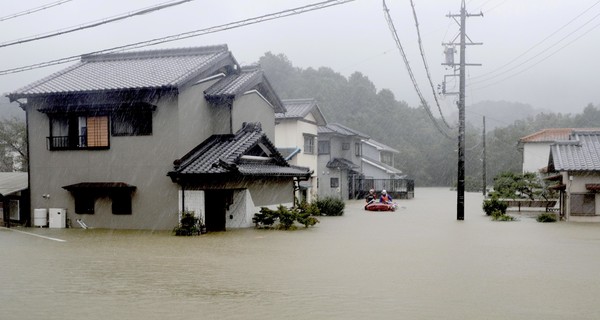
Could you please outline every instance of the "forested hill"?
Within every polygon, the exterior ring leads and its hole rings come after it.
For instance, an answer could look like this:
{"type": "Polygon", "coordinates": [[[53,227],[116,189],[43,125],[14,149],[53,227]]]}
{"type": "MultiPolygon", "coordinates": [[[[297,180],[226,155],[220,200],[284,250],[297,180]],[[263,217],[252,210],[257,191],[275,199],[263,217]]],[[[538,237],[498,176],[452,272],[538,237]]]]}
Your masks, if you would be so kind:
{"type": "MultiPolygon", "coordinates": [[[[302,69],[296,67],[282,54],[266,53],[259,61],[270,82],[282,99],[315,98],[329,123],[340,123],[362,132],[381,142],[401,151],[396,160],[397,167],[412,177],[418,186],[451,186],[456,182],[457,152],[457,139],[448,139],[438,131],[422,107],[411,107],[402,101],[398,101],[390,90],[384,89],[377,91],[373,83],[365,76],[357,71],[347,78],[327,67],[302,69]]],[[[503,126],[487,132],[487,163],[489,182],[496,173],[509,170],[519,172],[521,167],[521,156],[517,148],[518,139],[543,128],[554,127],[600,127],[600,110],[592,105],[588,106],[581,115],[541,113],[525,108],[519,104],[514,105],[531,113],[523,114],[524,119],[505,118],[499,123],[503,126]]],[[[466,171],[467,179],[481,183],[482,160],[482,130],[469,124],[466,131],[466,171]]],[[[494,105],[494,110],[499,109],[498,105],[494,105]]],[[[473,108],[479,112],[482,108],[473,108]]]]}

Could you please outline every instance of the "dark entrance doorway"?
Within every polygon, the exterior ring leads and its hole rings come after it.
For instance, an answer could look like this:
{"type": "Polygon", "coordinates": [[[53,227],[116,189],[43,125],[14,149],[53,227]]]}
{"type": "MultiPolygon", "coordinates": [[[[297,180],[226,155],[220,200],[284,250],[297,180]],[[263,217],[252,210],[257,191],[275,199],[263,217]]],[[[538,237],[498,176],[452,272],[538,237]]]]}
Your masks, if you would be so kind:
{"type": "Polygon", "coordinates": [[[233,201],[233,190],[205,190],[205,223],[208,231],[226,231],[226,212],[233,201]]]}

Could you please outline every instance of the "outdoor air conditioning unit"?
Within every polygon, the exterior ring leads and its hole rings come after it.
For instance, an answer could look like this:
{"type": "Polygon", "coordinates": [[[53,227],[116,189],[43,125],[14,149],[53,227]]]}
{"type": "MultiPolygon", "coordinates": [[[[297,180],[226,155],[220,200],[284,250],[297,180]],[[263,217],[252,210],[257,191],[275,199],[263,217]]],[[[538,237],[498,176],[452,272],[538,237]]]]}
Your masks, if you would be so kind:
{"type": "Polygon", "coordinates": [[[34,221],[34,227],[46,227],[48,222],[48,220],[47,216],[48,212],[46,208],[38,208],[34,209],[34,218],[33,223],[34,221]]]}
{"type": "Polygon", "coordinates": [[[50,208],[49,211],[49,228],[66,228],[66,209],[64,208],[50,208]]]}

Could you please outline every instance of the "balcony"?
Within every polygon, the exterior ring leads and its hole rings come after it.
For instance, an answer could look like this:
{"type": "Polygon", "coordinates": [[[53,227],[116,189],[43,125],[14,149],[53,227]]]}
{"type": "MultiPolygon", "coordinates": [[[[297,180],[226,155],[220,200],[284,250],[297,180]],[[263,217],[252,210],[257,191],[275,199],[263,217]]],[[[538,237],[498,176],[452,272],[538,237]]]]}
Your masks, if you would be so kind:
{"type": "Polygon", "coordinates": [[[47,149],[52,151],[65,150],[90,150],[109,149],[109,144],[98,146],[88,146],[88,135],[81,135],[79,136],[57,136],[47,137],[47,149]]]}

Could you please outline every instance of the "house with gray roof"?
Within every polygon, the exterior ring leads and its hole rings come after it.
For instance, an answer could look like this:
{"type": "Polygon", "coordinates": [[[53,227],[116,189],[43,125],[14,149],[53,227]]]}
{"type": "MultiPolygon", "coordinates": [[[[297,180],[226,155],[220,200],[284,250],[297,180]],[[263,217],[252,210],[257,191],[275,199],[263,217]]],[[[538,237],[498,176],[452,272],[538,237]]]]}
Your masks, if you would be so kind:
{"type": "Polygon", "coordinates": [[[337,123],[333,123],[318,127],[318,168],[319,186],[318,190],[319,196],[334,196],[346,200],[355,197],[354,193],[357,188],[354,184],[357,179],[364,177],[361,171],[362,165],[362,140],[369,139],[368,135],[337,123]]]}
{"type": "Polygon", "coordinates": [[[284,155],[285,159],[291,164],[310,168],[313,173],[309,180],[301,182],[295,196],[301,201],[304,200],[311,202],[318,193],[317,188],[318,161],[317,144],[318,127],[326,125],[325,119],[315,99],[290,99],[282,101],[286,110],[285,112],[275,114],[275,144],[280,152],[284,155]]]}
{"type": "Polygon", "coordinates": [[[548,172],[556,174],[545,179],[556,182],[552,188],[560,190],[560,213],[562,218],[570,221],[593,222],[600,222],[600,131],[580,131],[574,130],[569,137],[569,140],[558,142],[550,146],[550,151],[548,165],[548,172]]]}
{"type": "Polygon", "coordinates": [[[171,229],[178,224],[178,211],[191,210],[204,219],[212,230],[251,226],[251,216],[263,206],[293,203],[295,185],[308,174],[310,170],[290,166],[269,144],[275,137],[275,113],[285,113],[285,108],[261,70],[256,67],[241,67],[225,45],[203,47],[85,55],[74,65],[8,94],[11,101],[19,101],[27,114],[31,208],[66,208],[69,221],[82,220],[90,227],[129,229],[171,229]],[[253,191],[261,188],[281,190],[276,193],[253,191]],[[252,122],[253,139],[244,137],[252,122]]]}

